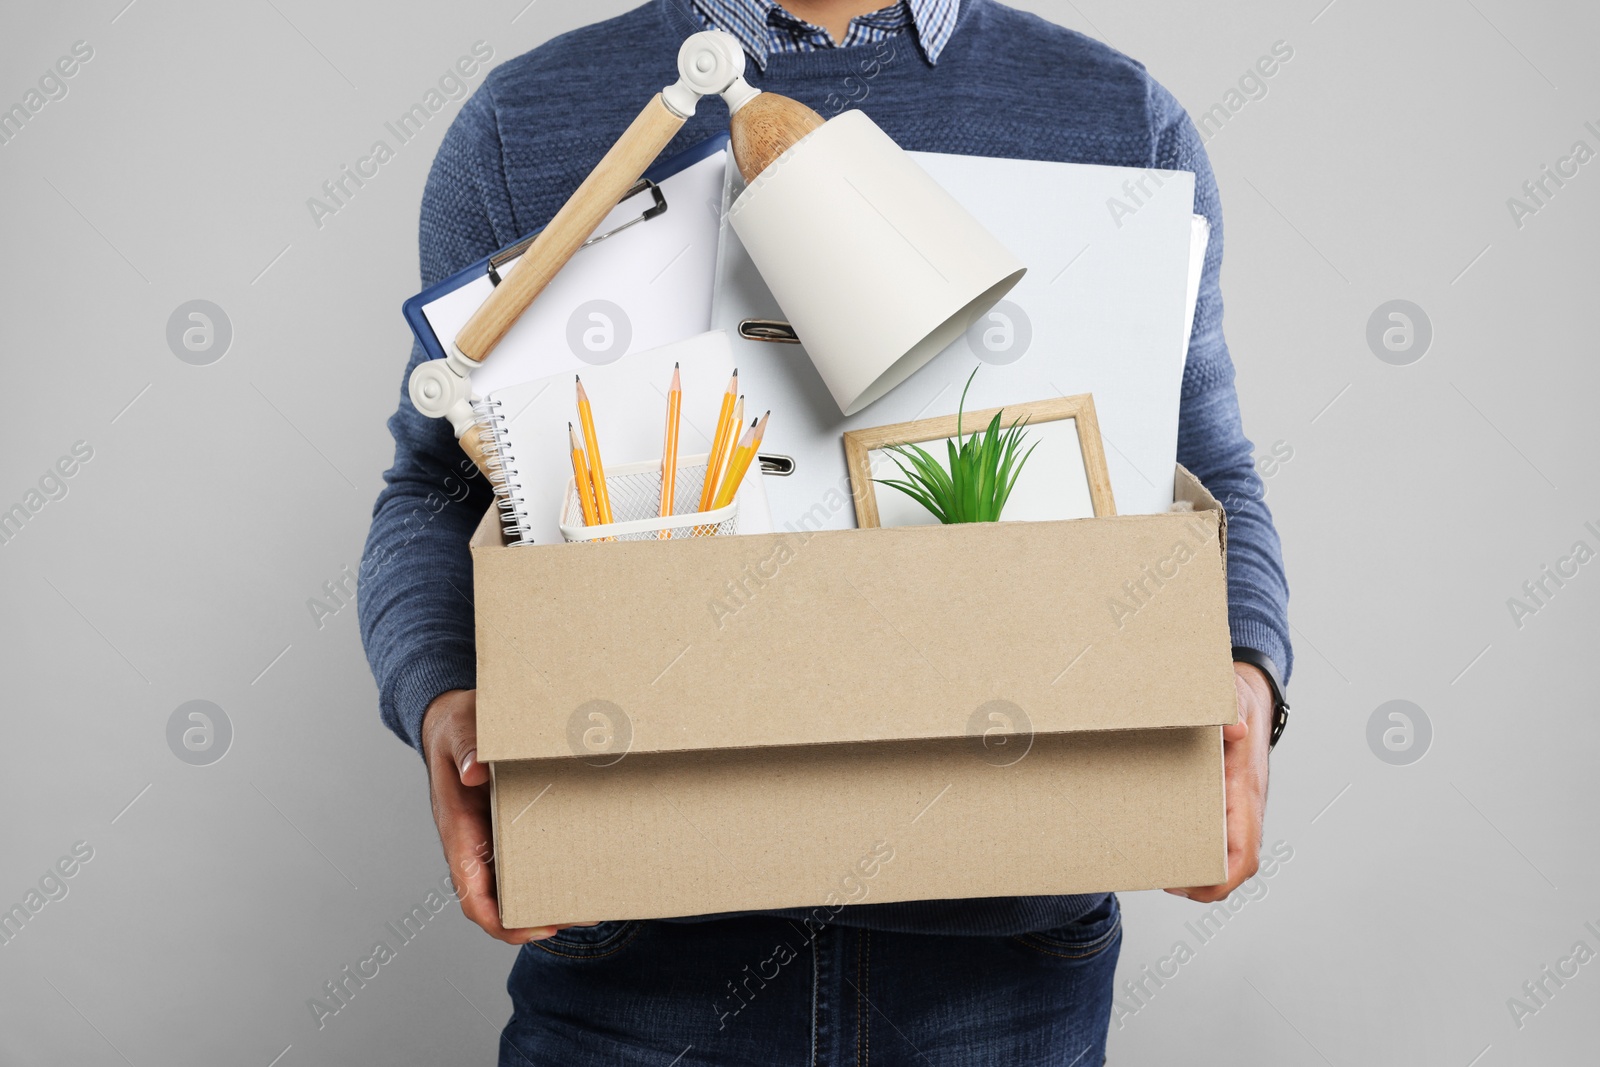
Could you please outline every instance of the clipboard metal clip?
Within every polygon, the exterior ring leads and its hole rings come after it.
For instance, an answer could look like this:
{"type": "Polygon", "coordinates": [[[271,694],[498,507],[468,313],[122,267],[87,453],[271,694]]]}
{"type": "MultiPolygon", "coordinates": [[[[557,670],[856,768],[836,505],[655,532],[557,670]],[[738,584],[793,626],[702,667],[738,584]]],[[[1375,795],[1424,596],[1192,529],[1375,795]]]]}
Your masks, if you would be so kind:
{"type": "MultiPolygon", "coordinates": [[[[629,190],[619,203],[623,203],[646,191],[651,191],[653,204],[636,217],[586,241],[582,247],[588,247],[620,233],[638,224],[662,216],[669,208],[664,194],[657,183],[647,178],[640,178],[629,190]]],[[[501,281],[500,268],[524,254],[537,237],[536,233],[491,256],[488,261],[487,274],[493,285],[498,286],[501,281]]]]}
{"type": "Polygon", "coordinates": [[[740,322],[737,332],[742,339],[797,345],[800,341],[793,327],[787,322],[781,320],[763,319],[747,319],[740,322]]]}

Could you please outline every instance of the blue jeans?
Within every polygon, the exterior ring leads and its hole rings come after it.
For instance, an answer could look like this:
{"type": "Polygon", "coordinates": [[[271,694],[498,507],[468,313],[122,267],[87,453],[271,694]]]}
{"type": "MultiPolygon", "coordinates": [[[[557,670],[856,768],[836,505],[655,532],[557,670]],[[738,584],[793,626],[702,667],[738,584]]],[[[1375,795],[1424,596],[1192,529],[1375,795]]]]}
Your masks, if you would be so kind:
{"type": "Polygon", "coordinates": [[[501,1039],[501,1067],[577,1067],[755,1065],[762,1067],[864,1067],[1002,1065],[1009,1067],[1099,1067],[1103,1062],[1122,927],[1115,896],[1068,927],[1011,937],[968,937],[889,933],[761,916],[692,923],[629,921],[568,930],[522,948],[508,982],[514,1011],[501,1039]]]}

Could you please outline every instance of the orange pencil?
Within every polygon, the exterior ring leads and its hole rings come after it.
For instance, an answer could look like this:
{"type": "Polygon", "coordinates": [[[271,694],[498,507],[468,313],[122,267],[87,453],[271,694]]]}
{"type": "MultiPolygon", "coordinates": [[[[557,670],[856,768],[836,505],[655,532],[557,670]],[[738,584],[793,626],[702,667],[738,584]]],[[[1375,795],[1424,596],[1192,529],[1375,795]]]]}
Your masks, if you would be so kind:
{"type": "Polygon", "coordinates": [[[738,423],[734,413],[738,382],[738,370],[734,369],[721,404],[713,442],[707,463],[707,468],[698,510],[703,512],[709,509],[714,498],[728,441],[738,423]]]}
{"type": "Polygon", "coordinates": [[[771,411],[752,423],[744,435],[733,455],[728,472],[714,501],[714,509],[724,507],[732,502],[764,436],[765,427],[771,411]]]}
{"type": "Polygon", "coordinates": [[[597,525],[597,512],[593,496],[593,490],[583,449],[571,422],[569,422],[569,434],[576,489],[579,497],[585,527],[597,525]]]}
{"type": "Polygon", "coordinates": [[[589,464],[596,509],[600,525],[613,523],[611,507],[589,399],[580,378],[575,374],[578,407],[589,464]]]}
{"type": "Polygon", "coordinates": [[[705,510],[709,510],[715,507],[715,500],[721,485],[721,481],[728,471],[740,437],[740,428],[743,424],[744,396],[739,396],[734,406],[728,433],[720,451],[712,455],[716,465],[717,477],[713,481],[712,497],[705,510]]]}
{"type": "MultiPolygon", "coordinates": [[[[665,518],[673,515],[675,500],[675,483],[682,399],[681,376],[679,366],[676,362],[668,394],[668,407],[662,463],[662,483],[659,516],[665,518]]],[[[659,539],[671,539],[671,530],[663,529],[659,531],[659,539]]]]}

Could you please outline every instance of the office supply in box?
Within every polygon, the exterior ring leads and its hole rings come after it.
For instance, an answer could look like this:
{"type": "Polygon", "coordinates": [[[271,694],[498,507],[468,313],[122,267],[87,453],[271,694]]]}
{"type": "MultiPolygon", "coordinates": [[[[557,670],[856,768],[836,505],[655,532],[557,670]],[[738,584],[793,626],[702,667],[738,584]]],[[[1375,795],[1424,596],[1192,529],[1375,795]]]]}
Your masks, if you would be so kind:
{"type": "MultiPolygon", "coordinates": [[[[473,308],[446,349],[428,322],[418,323],[418,334],[435,357],[413,366],[406,391],[416,410],[427,417],[445,418],[473,462],[487,474],[490,462],[473,425],[472,400],[491,386],[471,379],[578,251],[665,213],[666,203],[645,175],[706,95],[720,95],[728,108],[733,162],[752,187],[733,212],[756,257],[812,333],[811,354],[826,364],[842,410],[855,410],[893,386],[940,348],[973,316],[989,308],[1026,270],[965,209],[934,182],[865,115],[851,112],[831,124],[798,100],[756,89],[744,79],[745,52],[732,34],[710,29],[687,37],[677,56],[678,79],[654,95],[527,246],[525,253],[473,308]],[[640,216],[595,236],[619,203],[643,188],[651,190],[657,204],[640,216]],[[891,281],[871,294],[860,284],[877,266],[891,281]]],[[[601,299],[577,307],[567,322],[568,346],[587,362],[605,362],[629,346],[617,334],[630,325],[626,310],[601,299]]]]}
{"type": "Polygon", "coordinates": [[[761,445],[770,416],[769,412],[757,419],[739,436],[728,461],[727,469],[715,494],[713,502],[713,507],[724,506],[732,500],[756,458],[756,454],[761,445]]]}
{"type": "MultiPolygon", "coordinates": [[[[588,470],[588,481],[598,524],[609,524],[614,521],[609,497],[609,486],[592,412],[592,405],[579,375],[574,374],[575,398],[578,417],[583,429],[584,448],[588,470]]],[[[499,472],[502,476],[502,490],[523,490],[522,473],[507,467],[503,459],[511,450],[506,420],[498,418],[485,421],[483,429],[493,437],[494,453],[501,457],[499,472]]],[[[531,456],[530,461],[536,463],[541,462],[541,457],[531,456]]]]}
{"type": "Polygon", "coordinates": [[[694,500],[705,480],[709,454],[678,457],[674,513],[661,515],[662,465],[657,461],[644,461],[607,468],[615,512],[612,523],[602,524],[588,522],[583,511],[582,490],[575,477],[569,484],[562,504],[560,530],[567,543],[608,541],[659,540],[696,536],[728,536],[738,532],[738,498],[722,506],[696,509],[694,500]]]}
{"type": "MultiPolygon", "coordinates": [[[[613,522],[635,522],[652,516],[659,507],[662,414],[667,402],[665,385],[678,364],[686,400],[680,432],[686,459],[711,449],[718,406],[734,368],[726,336],[716,330],[598,367],[585,367],[581,377],[593,407],[594,436],[604,454],[604,472],[612,502],[620,506],[619,493],[626,491],[629,511],[615,513],[613,522]]],[[[571,464],[571,427],[575,415],[573,371],[495,389],[475,405],[480,428],[490,436],[490,456],[501,485],[496,503],[509,541],[552,547],[569,539],[561,527],[581,520],[571,464]]],[[[763,478],[746,478],[737,497],[740,533],[761,533],[772,529],[763,478]]],[[[696,513],[701,486],[692,463],[687,471],[680,461],[680,483],[676,488],[677,511],[696,513]]],[[[677,529],[724,521],[726,514],[719,519],[700,518],[690,522],[656,519],[652,529],[677,529]]],[[[619,533],[638,533],[633,527],[619,533]]]]}
{"type": "Polygon", "coordinates": [[[840,413],[855,414],[892,390],[962,333],[974,317],[987,311],[1028,272],[1005,243],[860,110],[849,110],[818,126],[753,178],[727,208],[727,222],[808,348],[808,352],[840,413]]]}
{"type": "MultiPolygon", "coordinates": [[[[569,493],[569,500],[575,495],[577,499],[577,517],[583,526],[592,527],[600,524],[598,509],[587,451],[570,422],[568,426],[571,458],[574,475],[572,488],[569,493]]],[[[572,512],[570,504],[562,510],[564,518],[572,512]]],[[[566,523],[562,532],[566,534],[566,523]]]]}
{"type": "MultiPolygon", "coordinates": [[[[658,496],[658,516],[665,518],[673,516],[677,508],[674,494],[678,464],[678,453],[682,398],[680,369],[675,365],[671,386],[668,393],[668,408],[664,435],[663,454],[660,464],[660,490],[658,496]]],[[[664,529],[661,534],[663,539],[669,538],[670,534],[664,529]]],[[[702,476],[709,475],[709,452],[707,458],[707,470],[702,476]]]]}
{"type": "MultiPolygon", "coordinates": [[[[728,139],[721,134],[650,168],[634,193],[616,206],[601,224],[597,235],[571,259],[509,330],[493,355],[472,372],[472,387],[478,397],[508,385],[600,364],[708,331],[728,139]]],[[[504,277],[514,271],[538,231],[406,300],[403,312],[414,334],[432,359],[443,359],[455,336],[504,277]]]]}
{"type": "MultiPolygon", "coordinates": [[[[666,203],[655,189],[656,205],[638,218],[598,232],[620,203],[650,184],[647,173],[707,95],[721,95],[730,110],[730,133],[741,138],[773,132],[755,116],[772,112],[770,107],[757,107],[741,119],[740,110],[762,94],[743,79],[744,55],[735,37],[717,30],[692,34],[679,49],[677,80],[649,97],[641,110],[538,233],[534,235],[517,263],[473,308],[447,348],[436,343],[430,351],[437,356],[412,366],[406,392],[415,409],[425,417],[447,419],[454,435],[475,465],[488,474],[489,464],[479,433],[467,433],[474,425],[472,401],[489,387],[486,382],[474,389],[472,378],[528,309],[580,251],[654,217],[664,217],[666,203]]],[[[629,325],[626,311],[604,300],[577,307],[568,321],[569,346],[587,361],[603,363],[629,347],[618,333],[629,325]]],[[[803,106],[790,101],[791,110],[804,111],[803,106]]],[[[433,332],[431,325],[418,336],[433,332]]]]}
{"type": "MultiPolygon", "coordinates": [[[[667,203],[646,173],[704,96],[721,95],[730,112],[730,161],[750,187],[725,213],[810,339],[810,350],[842,411],[854,413],[900,383],[1009,290],[1027,270],[988,230],[864,113],[851,111],[830,122],[799,101],[753,88],[744,79],[745,55],[736,37],[715,29],[690,35],[678,53],[678,79],[654,95],[538,234],[485,264],[491,285],[485,292],[476,277],[414,299],[405,311],[431,356],[412,368],[407,395],[421,415],[445,418],[475,464],[487,471],[479,434],[470,433],[473,400],[503,380],[481,375],[484,360],[521,325],[530,307],[562,275],[575,253],[666,215],[667,203]],[[645,190],[657,201],[638,218],[613,221],[619,203],[645,190]],[[437,333],[455,313],[460,324],[447,348],[437,333]],[[501,262],[519,251],[515,264],[501,262]]],[[[629,313],[618,304],[591,296],[566,319],[566,346],[584,362],[606,362],[628,349],[629,313]]],[[[509,381],[528,377],[529,371],[500,364],[495,371],[509,381]]]]}
{"type": "MultiPolygon", "coordinates": [[[[1180,388],[1208,234],[1206,221],[1193,215],[1193,175],[1183,172],[913,152],[910,156],[1030,269],[1003,300],[895,389],[856,414],[846,417],[803,344],[768,343],[793,336],[785,313],[730,222],[722,225],[713,325],[729,333],[747,387],[772,397],[785,413],[764,448],[796,459],[792,477],[768,481],[776,523],[838,530],[853,525],[848,480],[839,439],[844,431],[950,413],[976,359],[989,364],[971,388],[970,406],[983,409],[1047,396],[1093,394],[1118,507],[1123,514],[1160,514],[1172,503],[1170,471],[1175,466],[1180,388]],[[1134,206],[1127,189],[1145,189],[1134,206]]],[[[728,166],[726,203],[735,204],[748,193],[736,168],[728,166]]]]}
{"type": "Polygon", "coordinates": [[[702,491],[697,507],[703,512],[711,507],[718,487],[725,460],[742,417],[742,403],[739,395],[737,369],[731,375],[720,405],[712,449],[708,457],[708,469],[703,480],[702,491]]]}

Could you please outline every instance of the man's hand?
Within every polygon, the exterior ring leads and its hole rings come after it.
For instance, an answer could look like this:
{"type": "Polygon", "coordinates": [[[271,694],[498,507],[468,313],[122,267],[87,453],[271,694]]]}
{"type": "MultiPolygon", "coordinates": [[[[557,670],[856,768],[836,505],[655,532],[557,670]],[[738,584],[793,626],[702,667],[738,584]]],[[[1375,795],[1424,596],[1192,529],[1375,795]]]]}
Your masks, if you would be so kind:
{"type": "Polygon", "coordinates": [[[1269,746],[1273,714],[1273,701],[1267,677],[1254,665],[1236,662],[1234,666],[1240,723],[1223,727],[1225,768],[1228,880],[1220,885],[1166,890],[1205,904],[1221,900],[1257,872],[1268,784],[1269,746]]]}
{"type": "Polygon", "coordinates": [[[454,690],[438,695],[427,708],[422,726],[422,744],[429,775],[432,809],[456,891],[465,915],[496,939],[518,945],[549,937],[565,926],[555,926],[508,930],[500,924],[493,867],[488,768],[476,760],[476,690],[454,690]]]}

